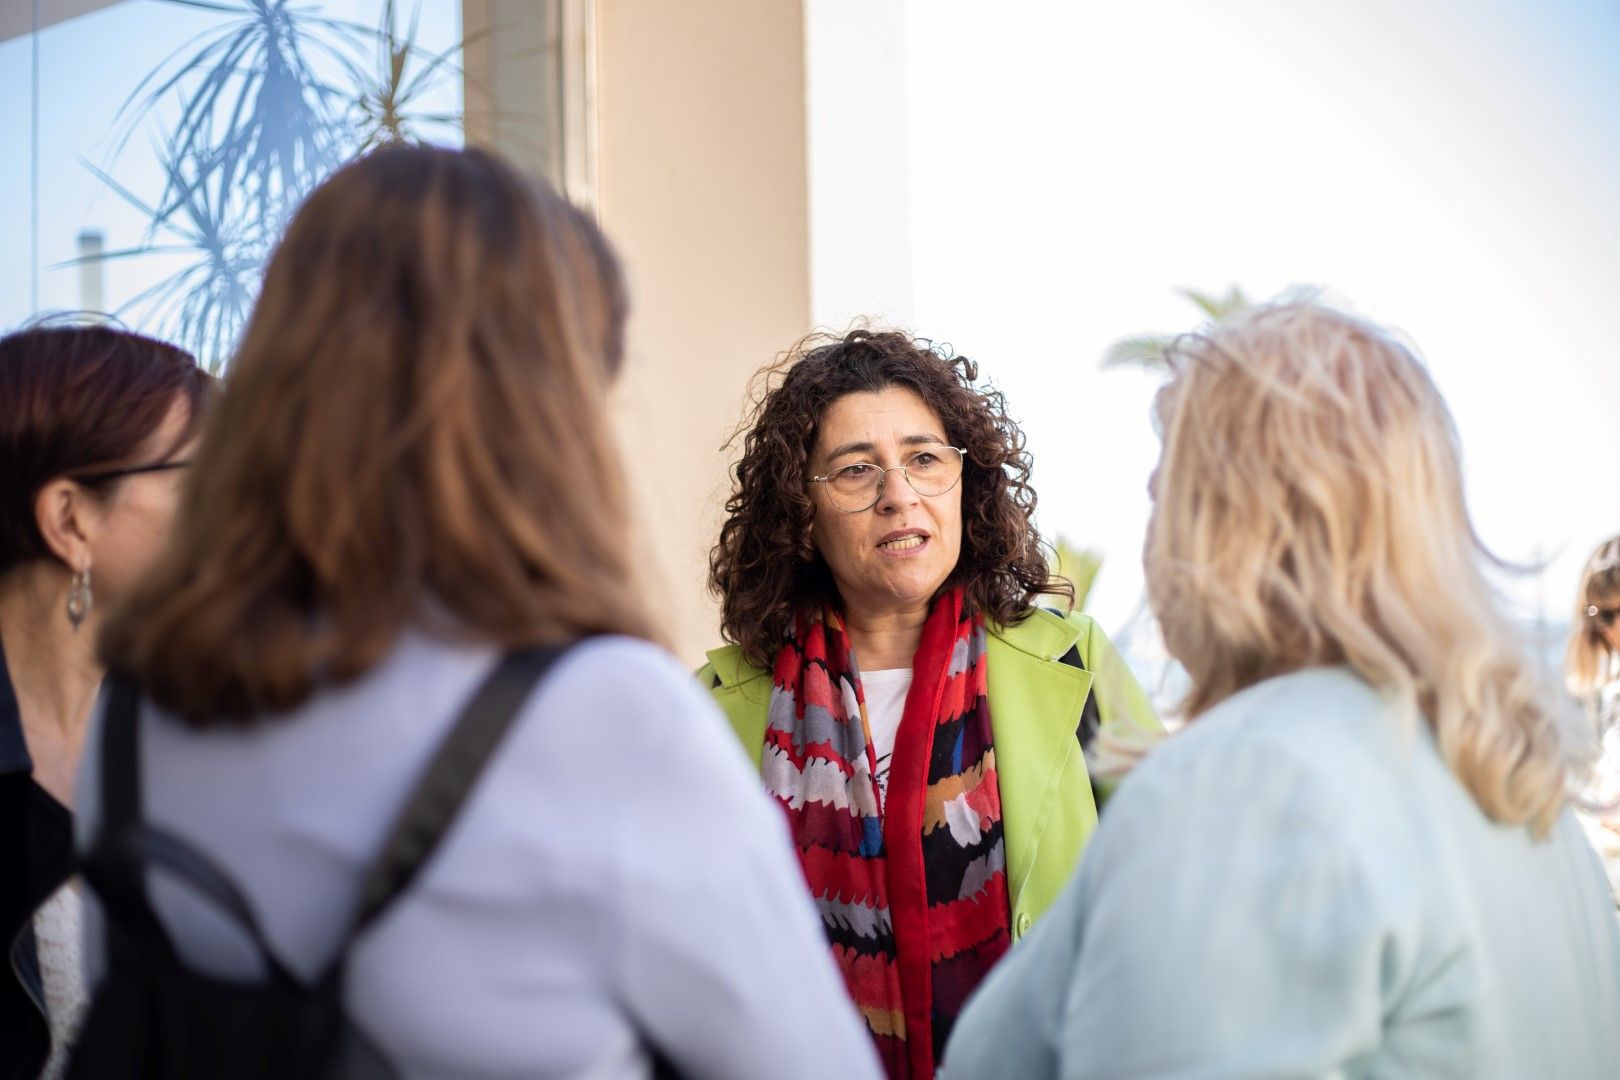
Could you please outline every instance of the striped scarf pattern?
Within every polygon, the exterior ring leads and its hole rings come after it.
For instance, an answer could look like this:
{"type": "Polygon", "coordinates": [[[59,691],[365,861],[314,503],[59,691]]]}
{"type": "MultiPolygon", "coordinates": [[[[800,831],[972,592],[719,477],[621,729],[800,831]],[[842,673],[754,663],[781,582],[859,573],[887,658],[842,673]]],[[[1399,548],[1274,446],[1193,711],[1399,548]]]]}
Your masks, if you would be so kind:
{"type": "Polygon", "coordinates": [[[875,781],[875,760],[856,658],[837,612],[802,620],[776,659],[762,762],[762,780],[788,815],[793,840],[837,963],[893,1080],[928,1080],[966,998],[1010,946],[1010,914],[1001,813],[986,684],[986,633],[982,619],[967,610],[959,588],[936,599],[923,630],[884,795],[875,781]]]}

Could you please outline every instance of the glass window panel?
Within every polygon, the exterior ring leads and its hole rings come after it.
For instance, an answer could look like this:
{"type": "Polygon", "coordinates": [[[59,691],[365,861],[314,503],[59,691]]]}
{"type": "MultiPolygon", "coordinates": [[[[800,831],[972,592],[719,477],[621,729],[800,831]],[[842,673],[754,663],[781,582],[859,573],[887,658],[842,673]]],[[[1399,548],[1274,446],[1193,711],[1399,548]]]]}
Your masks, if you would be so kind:
{"type": "Polygon", "coordinates": [[[0,42],[0,100],[29,102],[30,108],[0,114],[0,228],[13,257],[0,261],[0,326],[13,326],[44,313],[97,309],[138,330],[177,341],[215,369],[223,365],[257,294],[262,265],[297,201],[339,162],[394,135],[453,145],[462,141],[462,12],[458,0],[330,0],[296,3],[219,0],[206,9],[164,0],[95,3],[47,4],[37,31],[18,33],[15,18],[0,30],[14,35],[0,42]],[[95,9],[62,19],[65,8],[95,9]]]}

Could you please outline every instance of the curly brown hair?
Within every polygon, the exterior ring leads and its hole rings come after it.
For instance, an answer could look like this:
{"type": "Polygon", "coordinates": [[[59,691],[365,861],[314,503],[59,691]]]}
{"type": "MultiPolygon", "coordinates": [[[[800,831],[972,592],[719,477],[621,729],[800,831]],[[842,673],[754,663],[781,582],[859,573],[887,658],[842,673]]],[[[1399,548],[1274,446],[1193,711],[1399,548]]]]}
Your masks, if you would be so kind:
{"type": "Polygon", "coordinates": [[[1051,574],[1033,519],[1038,496],[1029,482],[1032,464],[1023,432],[1009,416],[1001,391],[977,385],[978,365],[943,346],[898,332],[861,330],[842,336],[812,335],[759,374],[754,405],[728,447],[743,437],[743,456],[732,468],[733,486],[719,538],[710,555],[710,589],[721,600],[723,637],[741,647],[749,663],[768,669],[799,614],[812,614],[839,600],[832,574],[812,541],[813,504],[809,490],[809,461],[821,421],[831,403],[848,394],[904,387],[916,393],[943,421],[948,441],[965,449],[962,501],[963,539],[958,564],[943,588],[963,585],[968,603],[994,625],[1012,625],[1027,617],[1038,595],[1061,595],[1073,603],[1073,585],[1051,574]]]}

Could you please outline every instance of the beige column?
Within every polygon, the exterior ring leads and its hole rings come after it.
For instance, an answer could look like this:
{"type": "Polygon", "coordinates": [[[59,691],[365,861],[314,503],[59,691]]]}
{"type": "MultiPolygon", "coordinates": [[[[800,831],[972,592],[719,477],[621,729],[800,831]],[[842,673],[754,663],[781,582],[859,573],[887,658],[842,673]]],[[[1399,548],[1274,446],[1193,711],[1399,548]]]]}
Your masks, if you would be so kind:
{"type": "Polygon", "coordinates": [[[676,651],[693,666],[719,641],[716,608],[704,589],[707,555],[718,529],[731,453],[720,448],[739,419],[750,375],[809,329],[810,279],[806,144],[804,14],[800,0],[596,0],[596,188],[601,219],[627,266],[632,295],[631,360],[622,391],[622,427],[655,598],[663,605],[676,651]]]}

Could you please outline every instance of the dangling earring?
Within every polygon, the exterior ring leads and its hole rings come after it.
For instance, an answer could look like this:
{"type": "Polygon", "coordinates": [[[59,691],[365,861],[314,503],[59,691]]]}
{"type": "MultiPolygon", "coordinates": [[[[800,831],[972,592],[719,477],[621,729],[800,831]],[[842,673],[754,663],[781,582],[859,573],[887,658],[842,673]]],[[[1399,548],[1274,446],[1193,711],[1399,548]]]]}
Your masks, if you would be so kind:
{"type": "Polygon", "coordinates": [[[75,573],[71,580],[66,603],[67,616],[72,627],[77,632],[92,609],[93,599],[90,570],[86,568],[75,573]]]}

